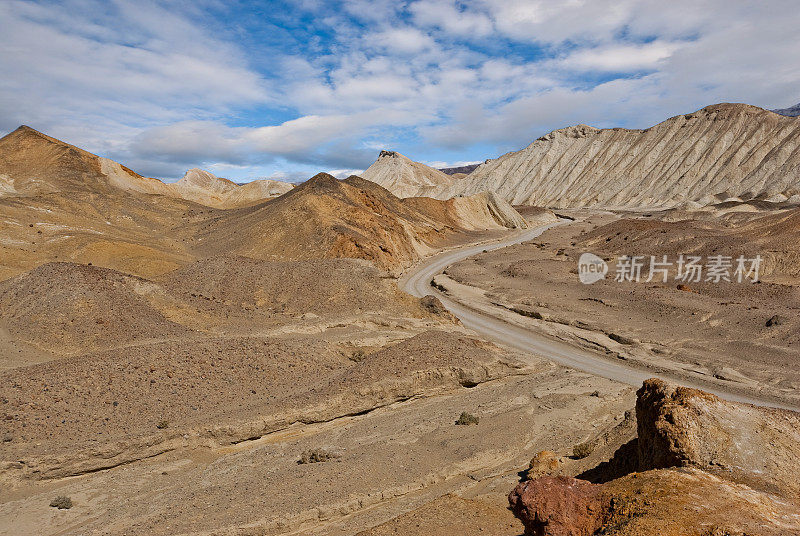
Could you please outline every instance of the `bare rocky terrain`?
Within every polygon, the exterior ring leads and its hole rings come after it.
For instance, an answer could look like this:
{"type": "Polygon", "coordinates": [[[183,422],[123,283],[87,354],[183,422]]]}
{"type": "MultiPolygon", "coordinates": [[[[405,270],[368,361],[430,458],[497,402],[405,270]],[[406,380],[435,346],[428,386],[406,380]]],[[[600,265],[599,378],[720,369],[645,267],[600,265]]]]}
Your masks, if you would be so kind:
{"type": "MultiPolygon", "coordinates": [[[[196,170],[184,177],[181,198],[161,191],[163,185],[24,127],[0,141],[0,164],[8,187],[0,203],[3,256],[0,286],[0,437],[0,534],[34,534],[353,533],[371,528],[440,496],[497,481],[501,491],[514,482],[516,466],[544,436],[568,445],[608,423],[631,401],[629,387],[567,372],[547,362],[478,339],[431,297],[417,299],[399,291],[392,273],[429,253],[465,242],[488,240],[528,224],[512,207],[488,193],[441,202],[430,198],[399,199],[377,185],[354,176],[343,182],[323,173],[276,198],[250,206],[226,209],[193,202],[199,190],[226,194],[233,186],[196,170]],[[477,427],[454,424],[465,410],[479,415],[477,427]],[[63,510],[50,506],[54,494],[69,497],[54,504],[73,506],[63,510]],[[111,168],[125,172],[125,180],[104,171],[111,168]],[[314,481],[315,491],[297,496],[314,481]],[[601,387],[605,398],[588,396],[601,387]]],[[[500,507],[510,527],[520,525],[500,507]]]]}
{"type": "Polygon", "coordinates": [[[675,377],[785,408],[800,407],[798,361],[798,214],[792,119],[742,105],[717,105],[642,131],[565,129],[463,176],[442,173],[388,150],[364,175],[340,180],[322,172],[296,187],[262,181],[241,186],[196,168],[172,186],[22,126],[0,143],[0,534],[253,535],[501,535],[736,536],[800,534],[800,492],[794,474],[800,462],[800,413],[734,402],[654,378],[636,387],[556,364],[485,330],[479,336],[444,308],[450,298],[471,309],[639,370],[675,377]],[[761,282],[615,282],[614,261],[619,255],[674,255],[763,255],[761,282]],[[440,271],[415,297],[398,290],[398,276],[438,265],[434,256],[481,251],[440,271]],[[588,250],[609,261],[610,276],[589,286],[578,282],[577,258],[588,250]],[[522,241],[557,219],[552,209],[510,205],[507,200],[562,206],[607,205],[556,211],[562,222],[534,240],[491,251],[510,240],[522,241]],[[475,190],[439,201],[442,185],[475,190]],[[668,164],[677,144],[684,148],[684,168],[668,164]],[[487,168],[503,175],[502,185],[486,178],[487,168]],[[595,179],[620,176],[623,170],[637,180],[595,179]]]}

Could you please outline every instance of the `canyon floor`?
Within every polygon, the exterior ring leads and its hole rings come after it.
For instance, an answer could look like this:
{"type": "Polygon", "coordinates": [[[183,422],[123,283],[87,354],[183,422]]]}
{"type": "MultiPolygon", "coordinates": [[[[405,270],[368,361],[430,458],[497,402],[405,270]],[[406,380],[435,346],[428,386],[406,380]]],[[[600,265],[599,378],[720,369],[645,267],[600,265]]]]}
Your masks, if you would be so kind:
{"type": "MultiPolygon", "coordinates": [[[[530,460],[542,451],[552,451],[560,476],[593,475],[637,436],[635,387],[558,365],[538,355],[491,342],[462,326],[434,297],[416,298],[398,291],[396,278],[359,259],[260,260],[222,254],[186,263],[175,270],[145,277],[87,264],[54,261],[0,282],[3,336],[2,387],[3,431],[0,502],[0,534],[120,534],[521,535],[526,527],[508,510],[508,494],[524,478],[530,460]],[[74,506],[63,510],[49,506],[56,496],[70,496],[74,506]],[[463,412],[477,417],[477,424],[456,425],[463,412]]],[[[530,241],[490,252],[491,241],[519,230],[451,235],[447,248],[477,241],[487,250],[449,267],[433,281],[449,296],[565,342],[652,373],[669,371],[768,401],[796,406],[800,379],[796,374],[798,288],[775,260],[761,285],[692,284],[688,291],[669,285],[603,282],[588,286],[577,281],[577,256],[585,249],[610,257],[637,240],[649,247],[649,233],[674,230],[673,216],[574,210],[561,215],[575,218],[530,241]],[[765,325],[775,315],[782,320],[774,327],[765,325]],[[632,234],[617,235],[620,224],[632,234]],[[632,233],[645,222],[643,236],[632,233]]],[[[771,516],[742,520],[748,528],[767,520],[792,535],[799,525],[782,495],[764,495],[699,470],[695,472],[647,472],[641,481],[618,479],[605,488],[626,497],[653,493],[675,484],[691,489],[734,490],[711,498],[724,508],[743,507],[732,500],[776,501],[771,516]]],[[[742,221],[722,229],[695,219],[715,244],[722,233],[735,244],[742,221]]],[[[542,210],[521,210],[534,225],[543,222],[542,210]]],[[[658,522],[637,513],[639,523],[658,522]]],[[[669,508],[659,515],[676,518],[669,508]]]]}

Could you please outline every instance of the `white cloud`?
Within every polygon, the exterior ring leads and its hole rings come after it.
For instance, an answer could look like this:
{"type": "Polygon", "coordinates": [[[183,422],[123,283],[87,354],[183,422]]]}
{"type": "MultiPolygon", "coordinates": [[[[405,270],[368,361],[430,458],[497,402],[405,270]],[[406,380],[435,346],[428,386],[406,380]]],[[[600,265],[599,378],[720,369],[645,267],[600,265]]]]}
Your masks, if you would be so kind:
{"type": "Polygon", "coordinates": [[[415,28],[406,27],[389,29],[369,36],[375,43],[383,47],[388,53],[411,54],[419,53],[425,50],[429,50],[435,47],[435,42],[430,36],[415,28]]]}
{"type": "Polygon", "coordinates": [[[111,152],[137,129],[150,124],[161,124],[204,115],[209,110],[225,110],[232,106],[269,100],[266,84],[259,75],[247,68],[244,56],[236,48],[209,35],[169,9],[150,2],[82,2],[76,0],[43,5],[20,1],[0,2],[0,19],[3,29],[0,36],[0,69],[3,73],[0,92],[3,96],[2,126],[9,129],[21,123],[29,123],[54,135],[68,137],[72,142],[111,152]]]}
{"type": "Polygon", "coordinates": [[[556,62],[559,66],[575,70],[586,71],[602,71],[625,72],[656,68],[658,64],[668,58],[681,46],[677,43],[654,42],[640,45],[608,45],[592,48],[579,50],[560,61],[556,62]]]}
{"type": "Polygon", "coordinates": [[[440,28],[446,32],[460,36],[473,37],[480,37],[488,35],[492,30],[492,22],[486,14],[465,9],[459,9],[454,1],[446,0],[424,0],[411,3],[409,10],[413,15],[415,22],[423,26],[431,26],[440,28]]]}

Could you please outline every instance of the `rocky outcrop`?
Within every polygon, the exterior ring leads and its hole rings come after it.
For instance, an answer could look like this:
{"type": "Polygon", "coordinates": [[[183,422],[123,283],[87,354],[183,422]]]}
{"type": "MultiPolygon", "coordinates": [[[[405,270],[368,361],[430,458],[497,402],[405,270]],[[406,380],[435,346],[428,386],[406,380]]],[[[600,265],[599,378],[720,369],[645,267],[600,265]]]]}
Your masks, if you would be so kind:
{"type": "Polygon", "coordinates": [[[382,150],[378,158],[361,176],[366,179],[381,185],[395,195],[402,198],[424,196],[431,197],[441,190],[451,185],[455,181],[450,176],[438,170],[411,160],[398,152],[382,150]]]}
{"type": "MultiPolygon", "coordinates": [[[[669,384],[661,380],[651,378],[637,392],[636,407],[638,438],[618,449],[611,461],[581,475],[601,484],[565,477],[541,476],[520,484],[509,495],[510,508],[526,527],[526,535],[590,535],[641,536],[655,534],[663,536],[753,534],[775,536],[800,533],[800,489],[795,474],[800,464],[800,413],[727,402],[703,391],[669,384]]],[[[530,465],[539,469],[530,473],[532,477],[548,472],[553,466],[554,455],[541,453],[530,465]]]]}
{"type": "Polygon", "coordinates": [[[800,485],[796,473],[800,463],[800,413],[727,402],[715,396],[698,390],[672,385],[656,378],[645,382],[638,392],[637,407],[639,468],[643,470],[670,467],[697,467],[721,477],[745,484],[753,488],[790,497],[800,498],[800,485]]]}
{"type": "Polygon", "coordinates": [[[645,130],[603,129],[580,125],[557,130],[542,137],[520,151],[509,153],[481,166],[469,175],[437,193],[437,197],[444,198],[493,190],[513,205],[532,205],[554,207],[604,206],[609,207],[644,207],[671,206],[695,202],[705,205],[731,198],[787,199],[800,192],[800,120],[742,104],[717,104],[693,113],[674,117],[645,130]]]}
{"type": "Polygon", "coordinates": [[[520,483],[509,495],[509,502],[512,512],[524,523],[526,536],[591,536],[602,527],[609,508],[608,502],[602,494],[603,486],[572,478],[561,476],[557,477],[546,476],[520,483]]]}

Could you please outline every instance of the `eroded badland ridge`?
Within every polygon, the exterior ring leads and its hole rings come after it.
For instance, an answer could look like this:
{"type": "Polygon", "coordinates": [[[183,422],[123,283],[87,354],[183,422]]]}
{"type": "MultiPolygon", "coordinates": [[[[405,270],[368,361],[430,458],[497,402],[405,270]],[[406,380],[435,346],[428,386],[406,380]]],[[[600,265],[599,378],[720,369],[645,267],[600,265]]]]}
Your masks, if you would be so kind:
{"type": "Polygon", "coordinates": [[[442,199],[492,190],[513,205],[534,205],[563,208],[594,207],[673,207],[698,203],[704,205],[732,198],[778,201],[800,200],[797,186],[800,175],[800,120],[744,104],[718,104],[684,115],[677,116],[642,131],[619,128],[600,129],[585,125],[572,126],[554,131],[538,139],[525,148],[488,161],[460,180],[442,179],[431,171],[408,165],[401,155],[396,158],[382,156],[369,168],[367,177],[385,186],[398,195],[431,195],[442,199]],[[394,175],[391,170],[403,169],[394,175]]]}

